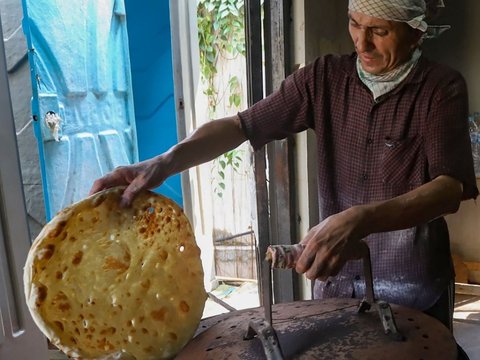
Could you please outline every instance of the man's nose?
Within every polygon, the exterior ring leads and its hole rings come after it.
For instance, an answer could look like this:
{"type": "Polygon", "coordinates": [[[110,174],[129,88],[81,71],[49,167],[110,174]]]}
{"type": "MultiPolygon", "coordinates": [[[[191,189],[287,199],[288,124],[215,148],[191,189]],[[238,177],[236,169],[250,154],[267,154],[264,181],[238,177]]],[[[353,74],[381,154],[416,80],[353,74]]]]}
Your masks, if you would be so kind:
{"type": "Polygon", "coordinates": [[[357,37],[355,45],[358,52],[364,52],[368,51],[372,49],[373,45],[370,38],[370,33],[369,35],[368,31],[363,30],[365,31],[360,31],[357,35],[357,37]]]}

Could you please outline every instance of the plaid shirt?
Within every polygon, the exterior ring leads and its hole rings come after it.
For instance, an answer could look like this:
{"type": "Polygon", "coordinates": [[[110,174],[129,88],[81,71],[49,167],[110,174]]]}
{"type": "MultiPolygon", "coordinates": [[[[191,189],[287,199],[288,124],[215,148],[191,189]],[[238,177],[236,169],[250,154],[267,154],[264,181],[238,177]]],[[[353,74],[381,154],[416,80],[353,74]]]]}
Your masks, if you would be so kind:
{"type": "MultiPolygon", "coordinates": [[[[463,199],[477,198],[478,193],[474,171],[468,129],[468,98],[465,82],[460,73],[422,57],[406,79],[398,87],[374,101],[369,89],[360,81],[355,67],[356,54],[340,56],[328,55],[297,71],[286,79],[279,90],[238,115],[246,135],[255,150],[275,139],[280,139],[307,129],[315,130],[317,144],[320,218],[324,219],[355,205],[390,199],[416,188],[441,175],[448,175],[461,181],[464,187],[463,199]]],[[[447,225],[443,217],[425,224],[403,230],[369,235],[366,240],[370,247],[375,288],[377,297],[387,301],[423,310],[432,306],[453,278],[453,268],[451,260],[447,225]]],[[[314,297],[363,297],[365,288],[361,261],[350,261],[336,277],[332,277],[326,282],[316,281],[314,297]]]]}

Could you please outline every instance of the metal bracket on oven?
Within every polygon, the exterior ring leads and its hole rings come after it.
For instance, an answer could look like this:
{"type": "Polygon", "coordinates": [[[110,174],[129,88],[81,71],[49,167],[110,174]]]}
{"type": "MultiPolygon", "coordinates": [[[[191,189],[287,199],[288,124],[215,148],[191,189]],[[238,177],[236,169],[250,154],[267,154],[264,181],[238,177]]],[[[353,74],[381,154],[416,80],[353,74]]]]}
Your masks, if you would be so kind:
{"type": "Polygon", "coordinates": [[[376,308],[386,335],[390,335],[394,339],[398,341],[404,341],[405,337],[398,330],[393,313],[390,306],[387,302],[375,299],[372,270],[371,264],[370,253],[367,245],[366,248],[366,254],[363,260],[364,273],[366,286],[366,297],[361,302],[358,309],[358,313],[363,313],[371,308],[372,304],[376,308]]]}
{"type": "Polygon", "coordinates": [[[285,360],[275,331],[271,325],[267,321],[261,320],[254,320],[250,321],[248,329],[246,334],[244,338],[246,340],[252,340],[256,334],[263,346],[267,360],[285,360]]]}

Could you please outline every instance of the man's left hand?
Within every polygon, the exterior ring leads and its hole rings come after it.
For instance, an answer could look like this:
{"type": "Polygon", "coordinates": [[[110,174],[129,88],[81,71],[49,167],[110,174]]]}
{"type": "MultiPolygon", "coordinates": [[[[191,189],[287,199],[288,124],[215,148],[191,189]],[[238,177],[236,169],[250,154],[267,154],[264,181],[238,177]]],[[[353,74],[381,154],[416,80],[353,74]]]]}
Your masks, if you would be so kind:
{"type": "Polygon", "coordinates": [[[361,239],[366,235],[362,229],[363,220],[367,214],[361,206],[356,206],[329,217],[311,229],[301,243],[307,245],[296,265],[296,271],[300,273],[305,273],[306,277],[311,280],[318,279],[323,280],[338,273],[348,260],[359,259],[363,257],[366,253],[366,245],[361,239]]]}

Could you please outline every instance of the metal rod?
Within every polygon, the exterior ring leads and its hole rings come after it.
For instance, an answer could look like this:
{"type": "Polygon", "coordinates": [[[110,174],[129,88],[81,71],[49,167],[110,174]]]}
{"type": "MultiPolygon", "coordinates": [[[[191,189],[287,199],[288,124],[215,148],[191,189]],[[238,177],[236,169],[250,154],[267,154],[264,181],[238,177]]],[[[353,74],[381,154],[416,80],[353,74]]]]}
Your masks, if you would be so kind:
{"type": "Polygon", "coordinates": [[[375,298],[371,260],[369,246],[365,243],[365,254],[363,258],[363,265],[366,289],[365,293],[365,297],[359,305],[358,312],[362,313],[369,310],[372,305],[376,308],[382,324],[385,333],[398,341],[402,341],[406,339],[398,330],[393,313],[389,304],[384,301],[379,301],[375,298]]]}
{"type": "MultiPolygon", "coordinates": [[[[269,176],[270,232],[271,244],[282,245],[289,245],[297,242],[295,203],[294,168],[294,147],[293,136],[285,139],[272,142],[267,145],[269,176]]],[[[291,71],[290,65],[289,46],[290,12],[291,4],[289,0],[265,0],[264,5],[265,17],[264,21],[265,63],[266,93],[269,94],[278,89],[286,77],[291,71]]],[[[273,270],[273,292],[276,303],[290,302],[299,299],[298,276],[294,273],[273,270]]]]}
{"type": "MultiPolygon", "coordinates": [[[[260,0],[245,0],[246,59],[247,63],[248,105],[251,106],[263,98],[263,60],[262,36],[261,7],[260,0]]],[[[256,196],[257,218],[257,237],[258,243],[257,260],[257,264],[261,264],[257,268],[259,283],[259,301],[263,307],[266,301],[264,295],[271,283],[265,283],[266,279],[261,275],[264,271],[263,266],[263,258],[267,248],[270,243],[270,229],[267,182],[266,175],[266,156],[265,149],[263,148],[254,152],[254,164],[256,196]]]]}
{"type": "Polygon", "coordinates": [[[368,302],[372,304],[375,302],[375,298],[373,280],[371,261],[370,253],[369,248],[370,247],[366,246],[366,254],[363,259],[363,263],[364,273],[366,288],[366,298],[368,302]]]}
{"type": "Polygon", "coordinates": [[[234,277],[222,276],[215,275],[215,280],[221,281],[232,282],[246,282],[257,283],[257,279],[239,278],[234,277]]]}
{"type": "Polygon", "coordinates": [[[262,282],[264,286],[262,296],[263,300],[263,304],[265,315],[265,319],[269,324],[273,326],[272,317],[272,305],[273,301],[272,296],[272,276],[270,262],[264,259],[261,263],[262,272],[261,270],[262,282]]]}
{"type": "Polygon", "coordinates": [[[245,0],[245,28],[246,50],[247,74],[247,85],[248,105],[251,106],[263,98],[263,61],[262,35],[261,12],[261,7],[260,0],[245,0]]]}
{"type": "Polygon", "coordinates": [[[244,232],[237,234],[221,238],[215,239],[214,242],[221,242],[230,240],[243,236],[250,235],[254,233],[253,231],[246,231],[248,232],[244,232]]]}
{"type": "Polygon", "coordinates": [[[207,292],[208,296],[211,300],[220,305],[229,311],[230,312],[238,310],[227,303],[223,301],[210,292],[207,292]]]}

